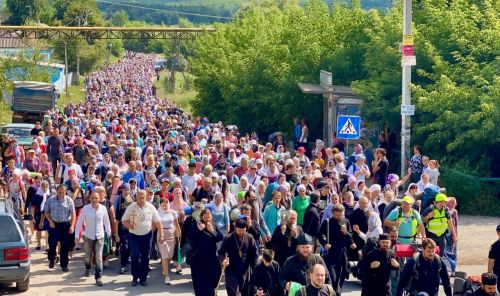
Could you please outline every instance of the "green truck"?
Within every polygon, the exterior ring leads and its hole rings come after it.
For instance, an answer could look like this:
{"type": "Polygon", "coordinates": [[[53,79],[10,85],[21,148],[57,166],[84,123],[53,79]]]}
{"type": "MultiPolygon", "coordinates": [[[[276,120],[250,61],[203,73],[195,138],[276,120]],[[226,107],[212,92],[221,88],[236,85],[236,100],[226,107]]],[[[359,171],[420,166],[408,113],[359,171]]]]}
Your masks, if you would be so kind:
{"type": "Polygon", "coordinates": [[[12,119],[12,123],[34,123],[37,121],[42,121],[45,113],[47,111],[55,108],[59,94],[54,85],[49,83],[29,81],[15,81],[11,103],[11,108],[13,112],[12,119]]]}

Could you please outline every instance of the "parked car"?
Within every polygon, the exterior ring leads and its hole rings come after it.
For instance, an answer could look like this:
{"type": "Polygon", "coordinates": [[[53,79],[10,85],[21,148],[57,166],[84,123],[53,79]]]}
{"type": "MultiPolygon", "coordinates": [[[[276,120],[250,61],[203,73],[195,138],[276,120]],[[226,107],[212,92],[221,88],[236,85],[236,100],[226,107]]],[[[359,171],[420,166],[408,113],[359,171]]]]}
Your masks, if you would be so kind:
{"type": "Polygon", "coordinates": [[[13,124],[8,124],[1,127],[0,132],[2,134],[10,134],[8,135],[17,139],[18,145],[22,146],[26,150],[30,148],[34,138],[30,134],[31,130],[36,126],[34,124],[24,123],[11,123],[13,124]]]}
{"type": "Polygon", "coordinates": [[[18,210],[14,209],[11,201],[0,196],[0,223],[1,227],[0,236],[0,283],[7,284],[16,283],[16,286],[19,291],[24,291],[28,290],[29,286],[31,259],[28,236],[21,215],[18,210]]]}

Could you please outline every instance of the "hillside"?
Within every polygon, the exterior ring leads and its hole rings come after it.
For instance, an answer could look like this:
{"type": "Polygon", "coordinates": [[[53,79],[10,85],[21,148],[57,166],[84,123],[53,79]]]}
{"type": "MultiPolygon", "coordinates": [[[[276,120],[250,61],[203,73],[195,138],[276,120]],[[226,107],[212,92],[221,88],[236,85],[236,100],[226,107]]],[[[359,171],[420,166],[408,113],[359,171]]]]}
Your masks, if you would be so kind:
{"type": "MultiPolygon", "coordinates": [[[[184,18],[195,24],[204,24],[216,22],[228,22],[237,12],[254,3],[264,6],[268,6],[272,3],[283,2],[293,2],[286,0],[277,1],[269,0],[97,0],[98,6],[105,14],[109,14],[119,10],[123,10],[127,12],[131,20],[141,20],[149,23],[175,25],[178,23],[180,18],[184,18]]],[[[377,9],[384,10],[393,6],[393,0],[360,0],[361,4],[364,9],[377,9]]],[[[333,0],[326,0],[330,6],[333,0]]],[[[298,2],[303,4],[306,0],[300,0],[298,2]]],[[[344,0],[346,3],[351,1],[344,0]]]]}

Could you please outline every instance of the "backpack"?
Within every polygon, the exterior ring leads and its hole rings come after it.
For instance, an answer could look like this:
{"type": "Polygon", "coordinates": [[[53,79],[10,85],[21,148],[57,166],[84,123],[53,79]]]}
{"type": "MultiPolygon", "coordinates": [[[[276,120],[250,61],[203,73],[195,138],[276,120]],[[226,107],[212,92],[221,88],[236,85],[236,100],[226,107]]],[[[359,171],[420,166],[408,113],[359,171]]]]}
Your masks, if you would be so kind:
{"type": "Polygon", "coordinates": [[[421,208],[424,209],[425,209],[431,205],[432,205],[435,199],[435,196],[440,193],[440,188],[434,185],[428,186],[430,187],[425,188],[422,194],[422,202],[421,200],[422,205],[421,208]]]}
{"type": "Polygon", "coordinates": [[[478,276],[469,276],[465,279],[461,278],[456,278],[454,282],[453,293],[454,296],[476,295],[475,294],[475,293],[481,286],[481,278],[478,276]]]}
{"type": "MultiPolygon", "coordinates": [[[[405,288],[405,291],[409,292],[412,296],[411,291],[413,281],[418,281],[419,277],[418,271],[419,265],[419,257],[421,253],[419,252],[415,252],[413,256],[414,262],[413,271],[412,269],[412,274],[408,283],[405,288]]],[[[441,270],[444,268],[446,268],[443,264],[442,260],[441,260],[439,255],[435,254],[433,260],[438,260],[439,265],[438,274],[440,274],[441,270]]]]}
{"type": "MultiPolygon", "coordinates": [[[[327,284],[324,285],[327,287],[329,295],[332,296],[336,296],[336,294],[332,286],[333,285],[327,284]]],[[[301,295],[303,296],[307,296],[307,293],[306,286],[302,286],[300,289],[301,295]]]]}

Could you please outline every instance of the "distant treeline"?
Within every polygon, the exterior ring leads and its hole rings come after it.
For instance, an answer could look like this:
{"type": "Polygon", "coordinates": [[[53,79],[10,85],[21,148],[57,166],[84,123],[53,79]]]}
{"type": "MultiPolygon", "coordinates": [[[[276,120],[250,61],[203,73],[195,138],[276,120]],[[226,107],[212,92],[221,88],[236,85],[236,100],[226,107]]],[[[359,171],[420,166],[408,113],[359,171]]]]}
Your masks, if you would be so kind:
{"type": "MultiPolygon", "coordinates": [[[[253,3],[260,3],[266,7],[267,0],[258,1],[242,0],[150,0],[146,1],[140,0],[109,0],[112,2],[163,10],[169,10],[187,13],[222,17],[220,18],[209,17],[194,15],[186,15],[173,12],[151,10],[134,7],[110,4],[97,1],[98,8],[104,12],[112,13],[118,10],[123,10],[128,13],[130,20],[140,20],[149,23],[171,25],[176,25],[181,18],[186,19],[195,24],[204,24],[216,22],[228,22],[231,20],[226,17],[233,17],[237,12],[253,3]]],[[[361,6],[365,9],[374,9],[385,10],[393,6],[395,0],[361,0],[361,6]]],[[[325,1],[330,7],[333,2],[350,2],[350,0],[342,0],[338,1],[330,0],[325,1]]],[[[305,2],[301,0],[299,3],[305,2]]]]}
{"type": "Polygon", "coordinates": [[[119,10],[124,10],[129,16],[129,20],[138,20],[149,23],[171,25],[176,25],[181,18],[186,19],[195,24],[202,24],[218,22],[227,22],[231,20],[227,17],[233,17],[240,8],[240,1],[227,1],[223,3],[217,0],[213,1],[209,0],[197,1],[199,4],[189,1],[157,1],[125,0],[119,1],[113,0],[110,2],[118,2],[136,6],[165,10],[169,10],[188,13],[215,16],[219,16],[220,18],[180,14],[173,12],[161,11],[157,11],[126,6],[109,4],[110,3],[97,2],[99,9],[104,12],[110,11],[112,13],[119,10]]]}

